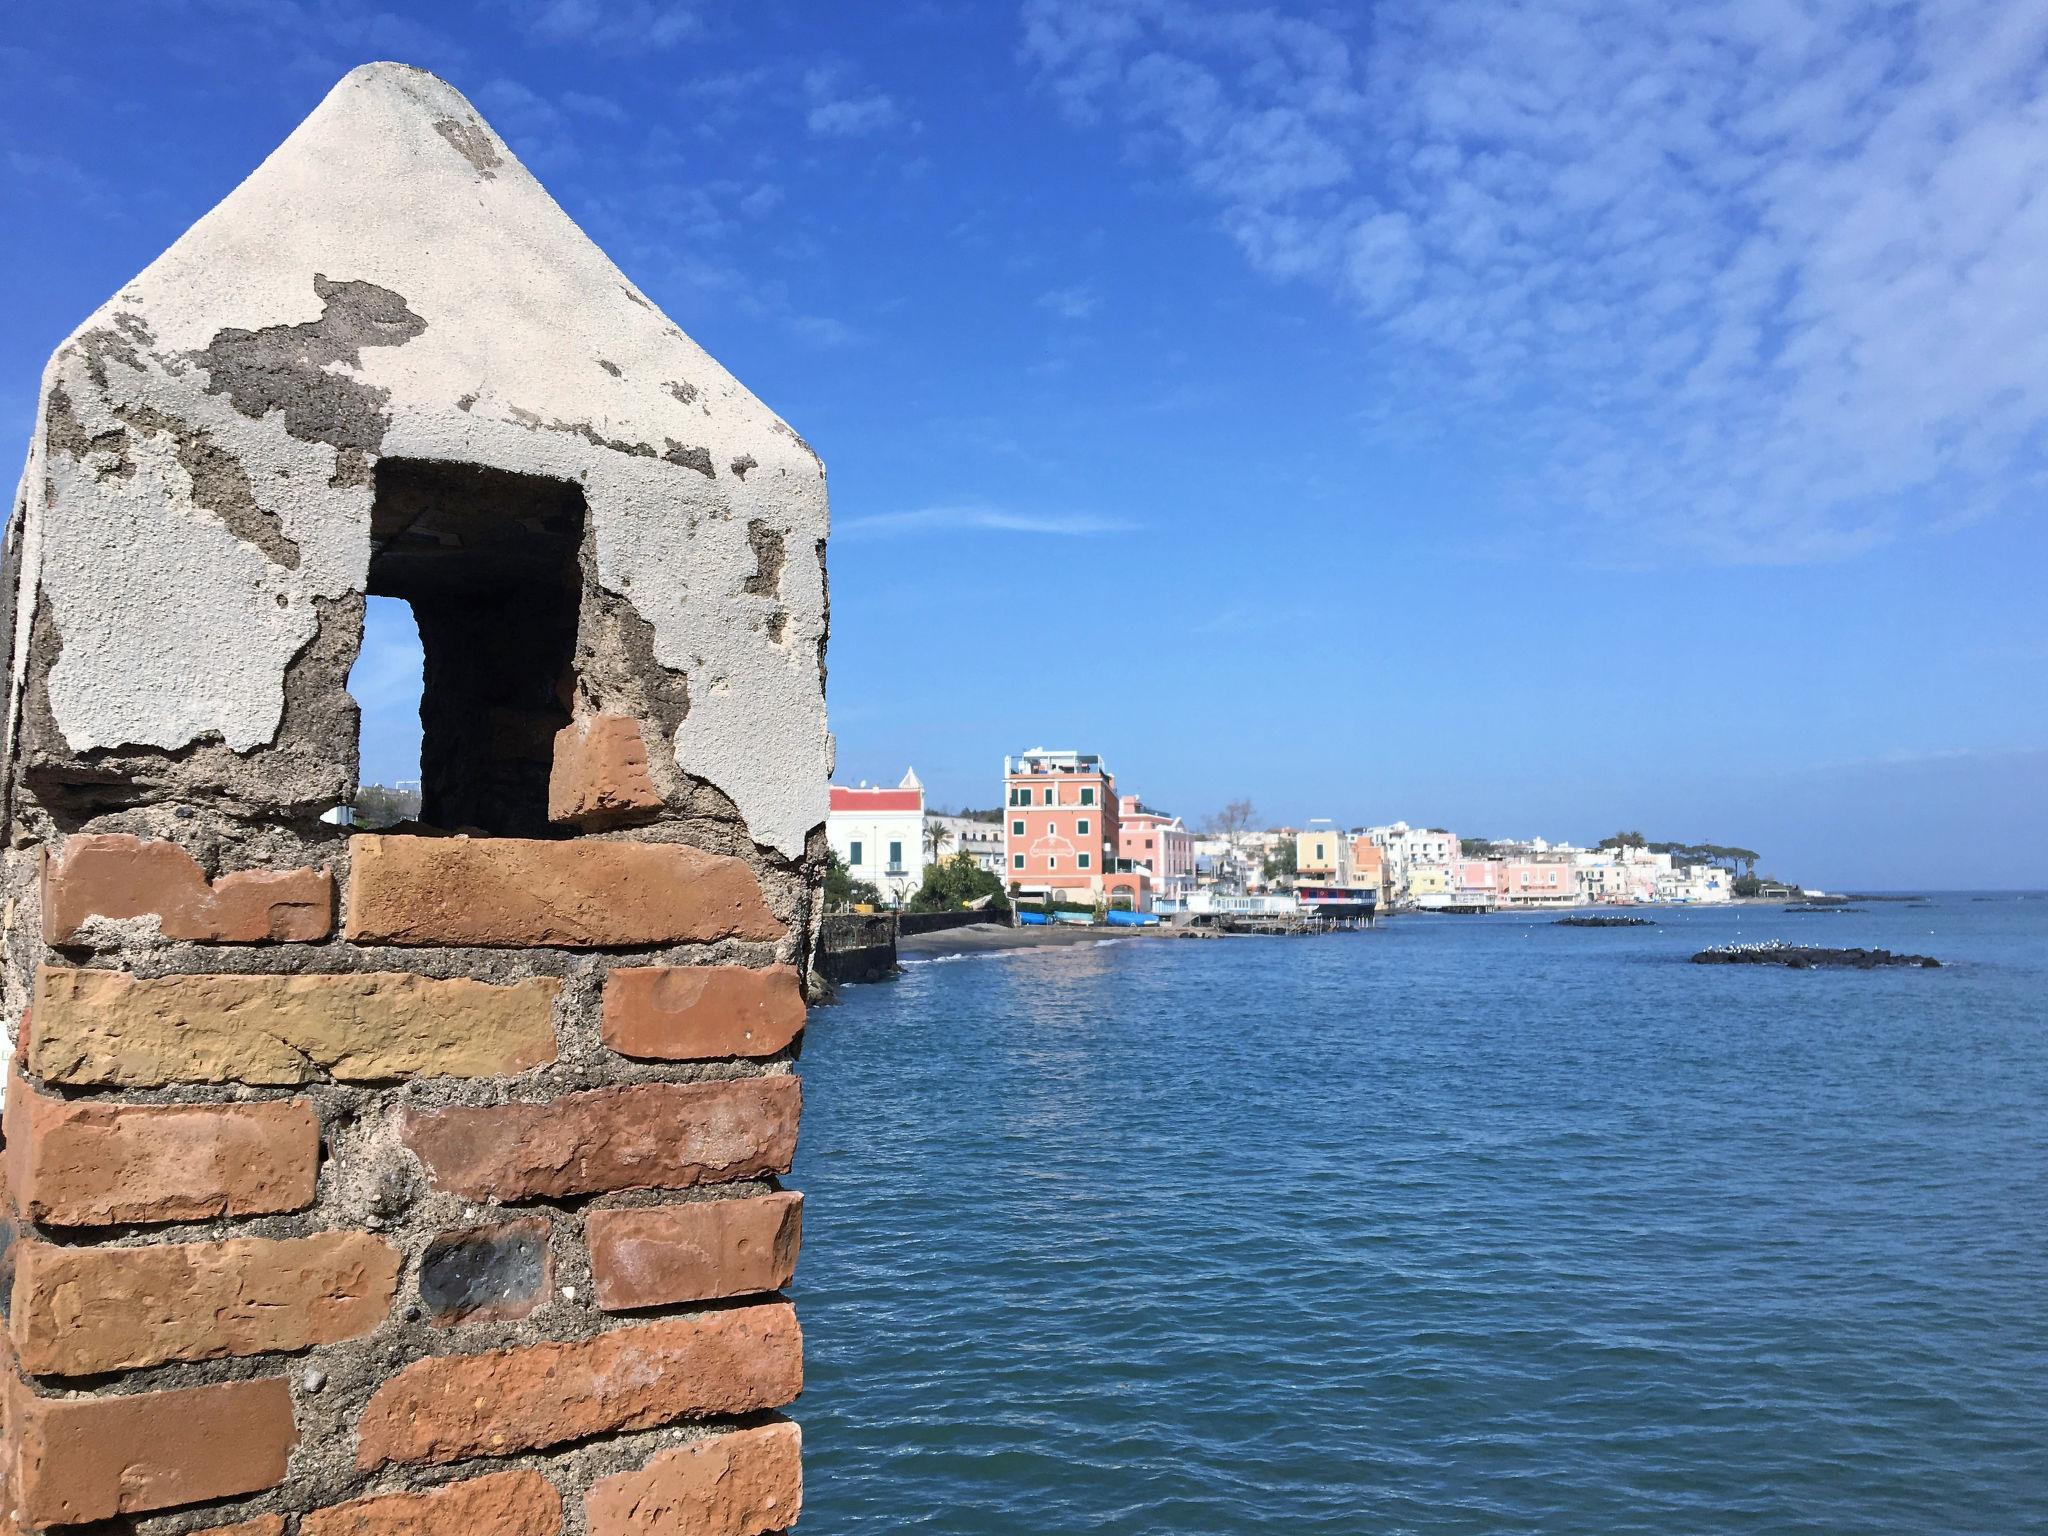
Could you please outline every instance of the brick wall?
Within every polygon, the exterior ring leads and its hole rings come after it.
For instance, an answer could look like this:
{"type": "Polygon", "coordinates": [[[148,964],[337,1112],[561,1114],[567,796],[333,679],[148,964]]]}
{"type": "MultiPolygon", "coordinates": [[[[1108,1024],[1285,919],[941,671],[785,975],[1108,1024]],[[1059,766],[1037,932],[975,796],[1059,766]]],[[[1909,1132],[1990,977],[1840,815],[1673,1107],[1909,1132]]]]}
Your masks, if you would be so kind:
{"type": "Polygon", "coordinates": [[[621,276],[455,89],[423,72],[386,62],[357,68],[230,196],[74,331],[51,359],[0,574],[0,1063],[6,1071],[0,1217],[0,1535],[74,1526],[152,1536],[394,1536],[403,1532],[743,1535],[787,1528],[798,1514],[801,1335],[788,1301],[802,1206],[779,1182],[793,1155],[832,746],[824,712],[827,495],[818,455],[621,276]],[[423,641],[422,826],[353,837],[326,818],[358,785],[358,708],[347,689],[371,595],[410,604],[423,641]]]}
{"type": "MultiPolygon", "coordinates": [[[[204,868],[173,837],[81,831],[37,847],[35,967],[6,1097],[7,1286],[4,1480],[7,1513],[19,1531],[126,1517],[132,1528],[331,1536],[424,1530],[752,1533],[786,1528],[800,1504],[799,1432],[776,1413],[802,1389],[802,1337],[782,1290],[796,1266],[802,1200],[777,1185],[794,1152],[801,1088],[790,1070],[805,1019],[798,914],[740,858],[658,839],[659,825],[627,834],[535,840],[396,835],[337,840],[324,864],[204,868]]],[[[571,769],[604,784],[618,761],[591,764],[592,743],[620,733],[580,727],[571,769]]]]}

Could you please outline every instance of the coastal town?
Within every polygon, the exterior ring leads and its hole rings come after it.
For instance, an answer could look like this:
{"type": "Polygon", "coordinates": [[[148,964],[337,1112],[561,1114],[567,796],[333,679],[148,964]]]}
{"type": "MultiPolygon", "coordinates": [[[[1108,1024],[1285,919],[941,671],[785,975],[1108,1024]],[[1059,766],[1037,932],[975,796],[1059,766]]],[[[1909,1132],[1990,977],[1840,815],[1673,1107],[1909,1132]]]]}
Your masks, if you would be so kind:
{"type": "Polygon", "coordinates": [[[931,806],[914,768],[893,785],[833,785],[826,828],[843,900],[879,908],[940,908],[994,897],[1048,914],[1096,914],[1126,923],[1209,917],[1367,921],[1395,912],[1478,913],[1504,909],[1714,904],[1745,896],[1792,896],[1797,890],[1757,879],[1752,849],[1650,842],[1637,833],[1619,833],[1590,847],[1543,839],[1462,838],[1448,828],[1393,822],[1354,826],[1318,819],[1299,826],[1260,827],[1251,801],[1234,801],[1196,824],[1121,789],[1101,755],[1036,747],[1002,761],[1001,802],[995,809],[943,812],[931,806]]]}

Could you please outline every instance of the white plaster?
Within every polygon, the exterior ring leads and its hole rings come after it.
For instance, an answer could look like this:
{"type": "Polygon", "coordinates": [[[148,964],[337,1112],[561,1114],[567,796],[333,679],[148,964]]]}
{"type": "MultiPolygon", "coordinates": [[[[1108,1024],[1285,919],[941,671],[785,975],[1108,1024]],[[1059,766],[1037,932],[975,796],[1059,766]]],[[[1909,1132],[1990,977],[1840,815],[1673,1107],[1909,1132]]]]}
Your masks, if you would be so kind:
{"type": "MultiPolygon", "coordinates": [[[[794,857],[825,814],[829,745],[817,656],[824,625],[823,574],[813,550],[828,530],[823,468],[778,419],[655,308],[579,230],[454,89],[419,70],[381,63],[354,70],[251,176],[79,330],[51,361],[44,394],[60,384],[89,434],[118,426],[117,410],[146,406],[203,429],[243,464],[258,495],[301,551],[298,569],[283,569],[192,501],[189,480],[165,450],[146,447],[127,476],[51,452],[46,475],[28,477],[24,598],[40,589],[64,642],[50,691],[57,724],[73,748],[134,743],[173,748],[214,733],[239,750],[272,740],[282,714],[285,663],[313,633],[313,600],[362,589],[368,561],[368,488],[330,486],[336,451],[289,436],[279,411],[254,421],[238,412],[195,358],[227,327],[253,331],[320,318],[313,277],[371,283],[400,295],[425,331],[330,370],[390,393],[383,454],[449,458],[576,479],[584,486],[602,586],[629,598],[652,626],[657,659],[688,675],[692,707],[675,744],[680,765],[731,796],[757,841],[794,857]],[[104,391],[88,377],[86,339],[129,316],[150,328],[136,368],[108,358],[104,391]],[[777,598],[741,591],[755,564],[747,524],[758,520],[783,535],[785,559],[777,598]],[[624,444],[708,450],[715,474],[590,443],[572,427],[624,444]],[[496,163],[482,171],[434,126],[444,121],[496,163]],[[766,637],[776,607],[785,615],[780,643],[766,637]]],[[[23,601],[16,645],[20,656],[34,604],[23,601]]]]}

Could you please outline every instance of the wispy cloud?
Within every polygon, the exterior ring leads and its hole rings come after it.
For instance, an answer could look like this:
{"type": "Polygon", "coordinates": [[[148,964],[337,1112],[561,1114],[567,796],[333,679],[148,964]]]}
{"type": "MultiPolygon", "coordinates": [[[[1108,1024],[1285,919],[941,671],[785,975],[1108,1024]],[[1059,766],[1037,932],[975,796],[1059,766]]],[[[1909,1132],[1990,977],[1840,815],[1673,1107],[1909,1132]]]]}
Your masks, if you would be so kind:
{"type": "Polygon", "coordinates": [[[1391,399],[1462,407],[1464,430],[1498,436],[1502,419],[1522,422],[1515,504],[1543,529],[1567,523],[1587,542],[1734,561],[1845,557],[1906,532],[2042,503],[2038,469],[2048,444],[2048,9],[2030,0],[1816,0],[1795,10],[1734,0],[1647,9],[1623,0],[1588,0],[1563,10],[1453,0],[1376,10],[1370,27],[1173,0],[1024,0],[1024,51],[1050,98],[1088,132],[1112,131],[1135,163],[1174,172],[1261,274],[1335,294],[1363,323],[1362,347],[1391,399]]]}
{"type": "Polygon", "coordinates": [[[1134,532],[1140,525],[1126,520],[1093,514],[1052,512],[1027,512],[972,504],[925,508],[859,516],[836,521],[834,535],[845,538],[872,538],[948,532],[1013,532],[1062,537],[1090,537],[1134,532]]]}
{"type": "Polygon", "coordinates": [[[605,52],[669,48],[701,36],[706,31],[698,0],[505,0],[505,7],[528,37],[540,43],[581,45],[605,52]]]}
{"type": "Polygon", "coordinates": [[[805,72],[804,91],[810,105],[806,120],[809,131],[816,137],[835,138],[864,137],[890,129],[903,121],[903,113],[890,94],[851,87],[845,67],[828,63],[805,72]]]}
{"type": "Polygon", "coordinates": [[[1063,320],[1077,322],[1087,318],[1096,312],[1102,301],[1100,293],[1090,285],[1075,285],[1051,289],[1039,295],[1036,302],[1039,307],[1063,320]]]}

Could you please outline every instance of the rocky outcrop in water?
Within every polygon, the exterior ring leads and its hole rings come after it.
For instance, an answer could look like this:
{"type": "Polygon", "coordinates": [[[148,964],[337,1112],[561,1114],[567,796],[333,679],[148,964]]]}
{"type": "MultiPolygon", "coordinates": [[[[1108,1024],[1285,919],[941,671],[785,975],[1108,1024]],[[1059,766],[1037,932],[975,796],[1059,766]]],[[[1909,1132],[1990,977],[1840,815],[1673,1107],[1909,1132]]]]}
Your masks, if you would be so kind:
{"type": "Polygon", "coordinates": [[[1843,968],[1865,970],[1891,967],[1940,968],[1942,962],[1930,956],[1895,953],[1884,949],[1842,948],[1790,945],[1775,940],[1762,943],[1729,945],[1701,951],[1691,958],[1695,964],[1740,964],[1773,965],[1796,969],[1819,968],[1843,968]]]}
{"type": "Polygon", "coordinates": [[[1632,916],[1567,916],[1555,920],[1554,926],[1594,928],[1614,928],[1644,926],[1654,926],[1653,920],[1632,916]]]}

